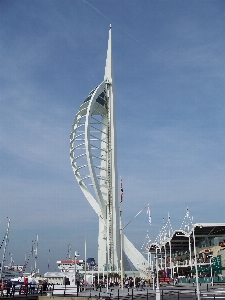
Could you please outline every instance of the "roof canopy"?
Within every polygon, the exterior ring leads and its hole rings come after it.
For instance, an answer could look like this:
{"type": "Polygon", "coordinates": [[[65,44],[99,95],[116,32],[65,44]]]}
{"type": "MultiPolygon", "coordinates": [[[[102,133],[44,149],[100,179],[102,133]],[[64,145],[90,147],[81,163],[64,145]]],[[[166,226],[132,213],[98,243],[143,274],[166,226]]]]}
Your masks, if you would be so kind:
{"type": "Polygon", "coordinates": [[[150,245],[149,252],[153,252],[154,253],[158,247],[163,251],[165,251],[165,247],[167,252],[171,246],[172,251],[187,250],[189,249],[189,239],[192,246],[193,244],[193,239],[195,236],[196,245],[204,238],[208,238],[221,237],[225,235],[225,223],[197,223],[192,225],[192,229],[188,232],[181,230],[175,230],[172,235],[173,236],[169,237],[160,244],[154,243],[150,245]]]}

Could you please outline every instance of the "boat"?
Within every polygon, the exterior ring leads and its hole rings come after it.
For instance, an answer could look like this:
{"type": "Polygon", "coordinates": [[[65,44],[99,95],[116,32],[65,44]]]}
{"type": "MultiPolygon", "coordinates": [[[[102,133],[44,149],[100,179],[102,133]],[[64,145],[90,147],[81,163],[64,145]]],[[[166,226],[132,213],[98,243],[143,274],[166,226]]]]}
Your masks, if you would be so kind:
{"type": "Polygon", "coordinates": [[[22,265],[15,265],[13,260],[12,259],[12,254],[11,257],[11,261],[9,265],[5,265],[5,260],[6,262],[5,256],[6,258],[6,252],[8,244],[8,238],[10,226],[10,218],[7,218],[8,220],[7,228],[3,240],[1,244],[1,246],[4,244],[3,254],[2,261],[0,264],[0,279],[3,280],[19,277],[23,275],[24,266],[22,265]]]}
{"type": "Polygon", "coordinates": [[[51,283],[59,285],[74,285],[75,281],[74,278],[75,271],[76,273],[76,280],[78,279],[80,280],[84,278],[85,275],[86,279],[86,280],[88,284],[92,284],[93,280],[93,272],[97,270],[97,265],[94,258],[88,258],[86,262],[86,271],[85,268],[85,260],[74,259],[70,259],[70,256],[69,258],[64,260],[60,260],[56,262],[59,270],[58,272],[48,272],[44,274],[44,278],[50,283],[51,283]]]}
{"type": "Polygon", "coordinates": [[[24,265],[15,264],[15,263],[12,258],[12,253],[10,263],[7,264],[6,254],[7,252],[8,244],[9,238],[8,240],[10,225],[10,218],[7,218],[8,220],[7,228],[5,234],[1,243],[1,247],[4,244],[2,259],[1,263],[0,264],[0,280],[14,279],[18,279],[18,278],[22,280],[22,278],[30,276],[34,276],[37,272],[36,263],[37,265],[37,261],[38,241],[38,234],[34,241],[32,241],[32,248],[29,255],[27,259],[25,257],[25,261],[24,265]],[[35,261],[34,270],[30,273],[25,273],[26,271],[27,266],[30,259],[33,255],[35,253],[34,257],[35,261]],[[36,246],[36,249],[33,248],[36,246]]]}
{"type": "MultiPolygon", "coordinates": [[[[60,260],[56,262],[61,273],[62,272],[73,272],[73,274],[75,270],[82,273],[85,269],[85,260],[80,260],[76,259],[76,267],[74,259],[68,259],[66,260],[60,260]]],[[[86,262],[86,270],[88,271],[92,270],[96,270],[97,264],[96,266],[95,259],[93,258],[88,258],[86,262]]]]}
{"type": "Polygon", "coordinates": [[[75,265],[75,261],[73,259],[70,259],[66,260],[60,260],[56,262],[58,266],[58,269],[62,272],[74,272],[75,268],[76,268],[77,271],[84,270],[85,262],[84,260],[76,260],[76,267],[75,265]]]}
{"type": "Polygon", "coordinates": [[[10,279],[20,277],[24,276],[23,275],[23,270],[24,266],[22,265],[13,265],[15,264],[3,265],[3,268],[1,264],[0,265],[1,279],[2,279],[6,280],[10,278],[10,279]]]}

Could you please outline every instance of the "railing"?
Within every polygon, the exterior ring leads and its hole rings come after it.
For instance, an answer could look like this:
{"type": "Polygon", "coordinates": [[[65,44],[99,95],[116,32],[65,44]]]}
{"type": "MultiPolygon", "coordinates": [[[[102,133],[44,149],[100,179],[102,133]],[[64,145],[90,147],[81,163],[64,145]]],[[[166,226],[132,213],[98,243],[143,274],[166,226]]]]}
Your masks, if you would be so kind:
{"type": "MultiPolygon", "coordinates": [[[[22,285],[21,286],[17,286],[10,289],[10,297],[16,297],[27,298],[36,297],[45,295],[49,296],[68,297],[78,297],[119,300],[136,300],[142,298],[149,300],[156,298],[156,292],[151,288],[146,287],[137,289],[132,287],[132,288],[129,287],[122,290],[117,287],[113,287],[107,290],[104,286],[104,288],[93,289],[95,288],[89,286],[85,291],[83,287],[78,288],[78,290],[75,286],[65,285],[54,285],[48,286],[48,290],[43,290],[42,286],[37,287],[34,291],[29,288],[22,285]]],[[[195,286],[190,285],[186,286],[178,287],[180,286],[173,286],[172,284],[165,288],[160,286],[160,300],[175,299],[196,299],[196,290],[195,286]]],[[[225,299],[225,290],[218,289],[211,287],[207,284],[201,286],[200,293],[201,299],[205,299],[209,298],[214,299],[225,299]]],[[[6,290],[8,289],[4,288],[3,293],[1,296],[6,296],[6,290]]]]}

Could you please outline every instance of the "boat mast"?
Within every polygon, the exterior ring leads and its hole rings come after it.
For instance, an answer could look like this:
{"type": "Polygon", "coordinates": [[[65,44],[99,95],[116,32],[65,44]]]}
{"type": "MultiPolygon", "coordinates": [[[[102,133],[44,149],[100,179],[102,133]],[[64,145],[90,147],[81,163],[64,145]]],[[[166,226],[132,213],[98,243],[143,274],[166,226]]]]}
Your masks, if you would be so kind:
{"type": "Polygon", "coordinates": [[[68,248],[68,252],[67,253],[69,261],[71,258],[70,253],[71,255],[71,245],[69,243],[68,248]]]}
{"type": "Polygon", "coordinates": [[[8,218],[8,223],[6,232],[5,236],[5,240],[3,254],[1,267],[1,271],[0,278],[2,278],[2,273],[4,269],[5,256],[8,242],[8,237],[10,225],[10,218],[6,217],[8,218]]]}
{"type": "Polygon", "coordinates": [[[34,273],[38,272],[37,271],[37,262],[38,248],[38,235],[37,235],[36,239],[36,243],[35,258],[34,273]]]}

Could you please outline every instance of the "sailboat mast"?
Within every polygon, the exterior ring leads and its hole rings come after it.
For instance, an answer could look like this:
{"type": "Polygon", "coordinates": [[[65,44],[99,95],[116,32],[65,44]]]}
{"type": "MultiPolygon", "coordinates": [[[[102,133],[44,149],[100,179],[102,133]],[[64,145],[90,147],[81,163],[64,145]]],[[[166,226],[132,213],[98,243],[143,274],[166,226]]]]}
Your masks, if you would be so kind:
{"type": "Polygon", "coordinates": [[[4,269],[4,265],[6,252],[8,242],[8,238],[10,225],[10,218],[6,217],[8,218],[8,223],[6,232],[5,236],[4,247],[2,261],[1,268],[1,272],[0,276],[1,274],[0,278],[2,278],[2,273],[4,269]]]}
{"type": "Polygon", "coordinates": [[[34,271],[36,274],[37,270],[37,262],[38,248],[38,236],[37,234],[36,241],[36,245],[35,256],[35,260],[34,271]]]}

